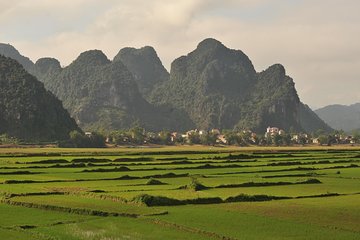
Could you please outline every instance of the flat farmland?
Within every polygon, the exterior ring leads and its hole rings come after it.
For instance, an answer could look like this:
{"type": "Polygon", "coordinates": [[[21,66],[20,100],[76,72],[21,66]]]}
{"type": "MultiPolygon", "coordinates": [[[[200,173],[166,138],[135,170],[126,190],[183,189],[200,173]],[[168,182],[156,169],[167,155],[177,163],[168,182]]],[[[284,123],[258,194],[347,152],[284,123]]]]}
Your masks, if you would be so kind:
{"type": "Polygon", "coordinates": [[[177,147],[88,149],[28,148],[0,148],[0,233],[1,239],[188,239],[360,239],[360,149],[355,147],[293,147],[285,148],[184,146],[177,147]]]}

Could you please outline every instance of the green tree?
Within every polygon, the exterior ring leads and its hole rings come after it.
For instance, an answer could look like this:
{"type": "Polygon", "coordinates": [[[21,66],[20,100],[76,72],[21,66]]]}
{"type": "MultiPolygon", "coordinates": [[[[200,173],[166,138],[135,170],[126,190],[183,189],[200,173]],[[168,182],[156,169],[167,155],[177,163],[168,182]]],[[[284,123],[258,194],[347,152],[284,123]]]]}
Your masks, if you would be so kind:
{"type": "Polygon", "coordinates": [[[143,144],[145,139],[145,130],[137,125],[129,130],[129,132],[131,136],[131,142],[135,144],[143,144]]]}
{"type": "Polygon", "coordinates": [[[217,136],[215,133],[209,133],[201,135],[200,140],[202,144],[207,145],[214,145],[216,144],[217,136]]]}
{"type": "Polygon", "coordinates": [[[268,135],[264,137],[264,145],[272,145],[273,143],[273,137],[270,135],[268,135]]]}
{"type": "Polygon", "coordinates": [[[320,137],[321,135],[325,135],[325,131],[323,129],[319,129],[312,134],[316,139],[316,137],[320,137]]]}
{"type": "Polygon", "coordinates": [[[360,143],[360,130],[356,130],[358,131],[354,131],[353,134],[353,141],[356,143],[360,143]]]}
{"type": "Polygon", "coordinates": [[[306,137],[302,134],[300,134],[299,137],[298,142],[303,145],[304,145],[308,142],[307,141],[306,137]]]}
{"type": "Polygon", "coordinates": [[[168,131],[164,131],[166,130],[162,131],[158,134],[159,139],[159,143],[162,144],[168,145],[172,144],[171,137],[171,133],[168,131]]]}
{"type": "Polygon", "coordinates": [[[195,133],[190,133],[188,136],[189,145],[190,144],[199,144],[201,143],[200,138],[200,137],[199,133],[193,132],[195,133]]]}
{"type": "Polygon", "coordinates": [[[74,130],[69,133],[71,143],[72,143],[74,147],[79,148],[88,147],[89,143],[88,139],[87,138],[84,134],[79,132],[80,131],[74,130]]]}
{"type": "Polygon", "coordinates": [[[94,132],[89,136],[87,136],[80,132],[75,130],[69,133],[71,145],[77,148],[84,148],[89,147],[96,148],[105,147],[105,137],[102,135],[98,133],[94,132]]]}
{"type": "Polygon", "coordinates": [[[287,146],[291,145],[291,138],[290,134],[286,134],[280,137],[282,137],[282,145],[287,146]]]}
{"type": "Polygon", "coordinates": [[[131,139],[131,136],[129,132],[122,130],[120,131],[115,131],[111,133],[111,137],[114,144],[119,145],[129,144],[131,139]]]}
{"type": "Polygon", "coordinates": [[[240,140],[241,138],[241,143],[239,144],[244,145],[248,145],[252,143],[251,136],[251,132],[249,131],[241,131],[239,134],[240,140]]]}
{"type": "Polygon", "coordinates": [[[246,143],[241,135],[242,134],[235,131],[229,130],[225,130],[227,131],[224,131],[225,138],[227,141],[229,145],[246,145],[246,143]]]}
{"type": "Polygon", "coordinates": [[[277,134],[273,136],[273,144],[277,146],[280,146],[282,143],[283,137],[281,135],[277,134]]]}
{"type": "Polygon", "coordinates": [[[95,132],[94,132],[88,137],[89,139],[89,143],[90,147],[102,148],[106,146],[105,141],[105,136],[99,133],[95,132]]]}
{"type": "Polygon", "coordinates": [[[322,145],[328,145],[329,143],[329,136],[327,135],[321,134],[323,135],[319,135],[318,140],[319,138],[319,144],[322,145]]]}
{"type": "Polygon", "coordinates": [[[175,142],[179,144],[185,144],[186,143],[186,139],[180,135],[176,137],[175,142]]]}

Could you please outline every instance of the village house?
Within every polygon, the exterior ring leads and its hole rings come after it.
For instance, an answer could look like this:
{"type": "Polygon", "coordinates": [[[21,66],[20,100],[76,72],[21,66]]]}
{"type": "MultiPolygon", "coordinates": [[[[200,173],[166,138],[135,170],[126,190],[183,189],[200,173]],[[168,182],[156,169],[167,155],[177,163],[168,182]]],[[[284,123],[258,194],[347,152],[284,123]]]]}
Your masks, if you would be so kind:
{"type": "Polygon", "coordinates": [[[204,135],[208,134],[208,132],[204,130],[199,130],[198,132],[200,136],[203,135],[204,135]]]}
{"type": "Polygon", "coordinates": [[[170,137],[171,141],[172,142],[176,142],[176,140],[180,138],[180,135],[182,138],[182,135],[177,132],[172,132],[170,137]]]}
{"type": "Polygon", "coordinates": [[[269,126],[266,131],[265,136],[266,137],[278,135],[281,135],[285,133],[284,131],[279,129],[280,128],[275,127],[271,127],[269,126]]]}
{"type": "Polygon", "coordinates": [[[93,133],[92,135],[92,132],[85,132],[85,136],[90,137],[92,137],[93,133]]]}
{"type": "Polygon", "coordinates": [[[355,144],[355,141],[352,136],[348,136],[344,137],[342,140],[341,138],[341,143],[344,144],[355,144]]]}
{"type": "Polygon", "coordinates": [[[309,137],[308,135],[303,133],[298,133],[300,134],[295,134],[291,136],[291,141],[295,143],[302,143],[300,144],[308,143],[308,137],[309,137]]]}
{"type": "Polygon", "coordinates": [[[228,142],[226,138],[225,139],[225,135],[218,135],[217,138],[216,143],[221,144],[227,144],[228,142]]]}
{"type": "Polygon", "coordinates": [[[312,138],[312,143],[315,144],[319,144],[320,142],[319,138],[314,138],[313,140],[312,138]]]}

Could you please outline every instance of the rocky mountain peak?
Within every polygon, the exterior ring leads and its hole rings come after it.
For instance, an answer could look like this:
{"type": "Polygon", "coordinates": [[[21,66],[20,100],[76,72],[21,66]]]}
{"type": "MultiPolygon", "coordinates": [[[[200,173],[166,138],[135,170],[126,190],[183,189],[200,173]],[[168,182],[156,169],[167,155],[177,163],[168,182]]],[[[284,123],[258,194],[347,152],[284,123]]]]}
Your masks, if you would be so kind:
{"type": "Polygon", "coordinates": [[[31,70],[34,64],[33,63],[29,58],[25,57],[19,53],[19,52],[16,48],[9,44],[0,43],[0,54],[15,60],[19,62],[27,71],[31,70]]]}
{"type": "Polygon", "coordinates": [[[225,46],[219,41],[213,38],[207,38],[202,41],[197,45],[197,49],[201,50],[202,49],[211,49],[222,48],[226,48],[226,46],[225,46]]]}
{"type": "Polygon", "coordinates": [[[81,53],[79,56],[73,63],[79,64],[83,64],[91,66],[95,66],[104,65],[110,63],[110,61],[104,53],[100,50],[91,50],[81,53]]]}
{"type": "Polygon", "coordinates": [[[169,74],[163,65],[154,48],[149,46],[146,46],[138,49],[134,48],[125,48],[121,49],[114,59],[114,62],[122,62],[129,70],[132,74],[139,88],[139,90],[146,99],[148,99],[152,92],[156,87],[169,79],[169,74]]]}
{"type": "Polygon", "coordinates": [[[50,72],[57,71],[61,70],[61,66],[60,63],[57,59],[53,58],[41,58],[37,60],[35,64],[35,71],[40,74],[46,74],[50,72]]]}

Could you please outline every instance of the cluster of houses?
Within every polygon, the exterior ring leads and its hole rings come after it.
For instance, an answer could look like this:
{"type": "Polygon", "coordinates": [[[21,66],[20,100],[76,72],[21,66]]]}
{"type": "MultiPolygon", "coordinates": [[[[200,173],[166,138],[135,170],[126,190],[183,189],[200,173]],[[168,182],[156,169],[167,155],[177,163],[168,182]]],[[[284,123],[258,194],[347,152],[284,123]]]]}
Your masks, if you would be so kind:
{"type": "MultiPolygon", "coordinates": [[[[187,131],[186,133],[181,133],[175,132],[171,133],[171,141],[176,143],[179,138],[180,138],[184,140],[184,142],[190,142],[188,141],[193,135],[197,135],[201,137],[205,135],[211,134],[215,136],[216,136],[216,143],[219,144],[228,144],[229,142],[227,138],[226,134],[220,133],[222,132],[218,129],[211,129],[210,131],[194,129],[194,130],[187,131]]],[[[240,132],[236,133],[241,135],[246,136],[249,143],[257,144],[260,137],[263,137],[249,130],[243,130],[243,131],[239,133],[240,132]]],[[[276,135],[284,136],[286,133],[285,131],[279,128],[275,127],[268,127],[266,130],[265,134],[263,136],[266,138],[270,137],[274,137],[276,135]]],[[[291,140],[292,140],[296,143],[297,143],[299,139],[299,142],[301,137],[309,138],[307,134],[296,134],[298,135],[293,135],[291,140]]]]}
{"type": "MultiPolygon", "coordinates": [[[[249,130],[244,130],[240,132],[236,132],[226,131],[222,132],[218,129],[204,130],[197,130],[199,129],[190,130],[184,133],[176,132],[162,132],[158,133],[146,132],[143,128],[141,134],[144,137],[139,141],[134,142],[138,144],[145,143],[164,143],[155,139],[167,139],[166,143],[185,143],[196,144],[198,143],[207,144],[202,141],[207,138],[211,144],[221,144],[225,145],[230,144],[240,144],[239,142],[252,145],[267,145],[280,143],[280,145],[287,144],[302,144],[300,145],[309,144],[355,144],[357,140],[351,136],[340,134],[324,135],[316,137],[313,137],[305,133],[286,133],[284,130],[277,127],[267,127],[265,134],[257,134],[249,130]]],[[[116,143],[135,143],[130,139],[135,139],[135,133],[130,131],[129,134],[123,134],[119,137],[122,139],[116,143]]],[[[114,142],[111,138],[107,137],[106,142],[110,143],[114,142]]],[[[91,136],[91,133],[86,132],[86,136],[91,136]]]]}
{"type": "MultiPolygon", "coordinates": [[[[332,138],[331,140],[332,144],[356,144],[356,140],[353,136],[349,135],[347,135],[335,134],[332,138]]],[[[316,144],[320,144],[321,143],[320,138],[312,138],[310,143],[316,144]]]]}
{"type": "MultiPolygon", "coordinates": [[[[263,137],[266,138],[272,138],[276,136],[290,136],[291,143],[296,144],[321,144],[321,140],[320,137],[313,137],[305,133],[301,133],[287,134],[284,130],[277,127],[271,127],[269,126],[266,131],[262,136],[255,133],[249,130],[243,130],[242,135],[248,136],[249,143],[257,144],[259,143],[259,139],[263,137]]],[[[209,131],[195,129],[185,132],[187,133],[181,133],[175,132],[171,133],[171,141],[175,143],[180,136],[185,142],[189,139],[191,135],[198,134],[200,137],[204,135],[211,134],[216,135],[216,143],[221,144],[228,144],[228,140],[226,135],[221,133],[220,129],[212,129],[209,131]]],[[[340,134],[333,134],[331,140],[333,144],[355,144],[357,140],[352,137],[354,136],[340,134]]]]}
{"type": "Polygon", "coordinates": [[[228,142],[224,134],[221,134],[220,130],[218,129],[212,129],[209,131],[194,129],[196,130],[192,130],[185,132],[187,133],[181,133],[175,132],[171,133],[171,140],[172,142],[176,142],[176,140],[180,138],[184,140],[184,142],[188,142],[191,137],[192,136],[197,135],[200,137],[204,136],[205,135],[211,134],[215,136],[216,136],[216,143],[221,144],[227,144],[228,142]]]}
{"type": "MultiPolygon", "coordinates": [[[[301,144],[321,144],[321,137],[312,137],[308,134],[304,133],[298,133],[294,134],[291,134],[291,141],[292,143],[301,144]]],[[[329,140],[330,140],[332,144],[355,144],[356,140],[353,136],[344,134],[333,134],[335,135],[331,135],[329,140]]],[[[265,132],[265,137],[274,137],[272,136],[278,135],[282,136],[286,134],[285,131],[276,127],[268,127],[266,133],[265,132]]]]}

